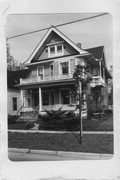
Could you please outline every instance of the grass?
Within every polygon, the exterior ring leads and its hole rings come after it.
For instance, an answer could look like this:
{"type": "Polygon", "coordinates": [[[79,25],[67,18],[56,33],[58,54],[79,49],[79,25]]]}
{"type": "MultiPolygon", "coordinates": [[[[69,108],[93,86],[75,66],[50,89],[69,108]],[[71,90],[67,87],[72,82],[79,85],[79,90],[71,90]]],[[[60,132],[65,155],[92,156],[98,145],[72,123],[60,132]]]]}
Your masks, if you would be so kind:
{"type": "Polygon", "coordinates": [[[27,148],[32,149],[47,150],[66,151],[82,152],[99,153],[108,153],[112,154],[113,152],[113,135],[109,134],[85,134],[83,137],[83,142],[84,143],[80,144],[79,143],[73,134],[55,134],[33,133],[17,133],[9,132],[8,135],[8,147],[11,148],[27,148]]]}

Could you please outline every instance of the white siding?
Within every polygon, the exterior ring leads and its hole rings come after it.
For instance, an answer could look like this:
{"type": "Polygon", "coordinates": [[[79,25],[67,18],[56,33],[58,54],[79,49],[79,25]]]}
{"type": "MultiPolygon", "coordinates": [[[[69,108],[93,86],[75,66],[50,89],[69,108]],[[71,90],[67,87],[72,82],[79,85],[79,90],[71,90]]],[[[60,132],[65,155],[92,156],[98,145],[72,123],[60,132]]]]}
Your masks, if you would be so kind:
{"type": "Polygon", "coordinates": [[[22,104],[20,92],[20,90],[8,89],[7,96],[7,110],[8,114],[15,115],[21,106],[22,104]],[[13,111],[13,97],[16,97],[17,99],[17,111],[13,111]]]}

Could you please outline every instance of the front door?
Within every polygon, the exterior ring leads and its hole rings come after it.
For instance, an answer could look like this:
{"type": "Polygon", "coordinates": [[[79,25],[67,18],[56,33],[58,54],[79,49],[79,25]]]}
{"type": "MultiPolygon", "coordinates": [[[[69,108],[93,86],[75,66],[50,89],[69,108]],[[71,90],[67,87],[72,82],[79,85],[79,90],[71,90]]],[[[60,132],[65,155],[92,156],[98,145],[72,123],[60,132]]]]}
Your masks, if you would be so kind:
{"type": "Polygon", "coordinates": [[[39,104],[39,93],[38,92],[34,92],[33,95],[33,108],[37,107],[39,104]]]}

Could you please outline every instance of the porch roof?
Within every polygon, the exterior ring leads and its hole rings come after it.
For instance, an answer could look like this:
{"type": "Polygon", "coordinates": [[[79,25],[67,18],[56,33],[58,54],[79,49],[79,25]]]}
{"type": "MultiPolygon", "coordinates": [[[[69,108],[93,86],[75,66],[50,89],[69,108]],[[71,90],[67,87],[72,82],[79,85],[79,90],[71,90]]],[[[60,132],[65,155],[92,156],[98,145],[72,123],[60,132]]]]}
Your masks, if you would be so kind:
{"type": "Polygon", "coordinates": [[[63,85],[67,85],[74,84],[75,83],[75,79],[73,78],[69,79],[59,80],[48,81],[38,82],[27,83],[16,85],[18,87],[22,89],[29,88],[44,87],[51,87],[63,85]]]}

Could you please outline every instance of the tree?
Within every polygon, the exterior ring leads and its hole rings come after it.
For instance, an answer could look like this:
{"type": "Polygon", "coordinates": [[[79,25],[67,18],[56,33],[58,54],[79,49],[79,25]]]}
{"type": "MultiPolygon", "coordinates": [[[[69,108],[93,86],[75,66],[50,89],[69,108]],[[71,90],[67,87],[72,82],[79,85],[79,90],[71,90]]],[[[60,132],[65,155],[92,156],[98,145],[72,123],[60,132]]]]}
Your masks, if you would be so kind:
{"type": "Polygon", "coordinates": [[[10,53],[10,46],[8,42],[7,45],[7,69],[11,71],[16,70],[17,64],[17,62],[10,53]]]}
{"type": "Polygon", "coordinates": [[[78,64],[75,69],[73,76],[73,79],[74,77],[76,81],[75,88],[76,92],[75,93],[76,99],[78,103],[77,104],[76,108],[79,109],[79,113],[80,125],[80,136],[79,141],[81,145],[82,143],[82,118],[81,114],[82,110],[82,105],[85,103],[86,99],[85,100],[84,95],[88,95],[87,94],[88,85],[91,79],[92,79],[92,75],[89,73],[89,69],[86,63],[83,65],[78,64]]]}

